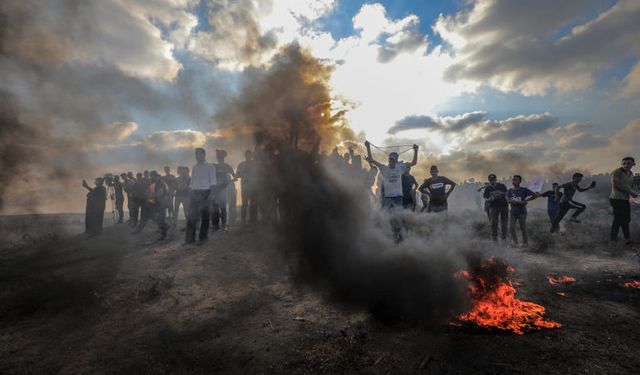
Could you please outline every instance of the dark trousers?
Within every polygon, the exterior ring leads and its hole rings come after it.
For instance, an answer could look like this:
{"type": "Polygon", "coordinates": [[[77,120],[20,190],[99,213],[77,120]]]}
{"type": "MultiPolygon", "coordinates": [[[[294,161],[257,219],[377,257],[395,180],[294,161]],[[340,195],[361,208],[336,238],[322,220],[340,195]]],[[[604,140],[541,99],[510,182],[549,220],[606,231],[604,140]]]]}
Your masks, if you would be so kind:
{"type": "Polygon", "coordinates": [[[501,229],[501,239],[506,241],[507,235],[507,230],[509,215],[509,209],[507,205],[503,207],[490,207],[490,216],[491,222],[492,236],[493,240],[497,240],[498,236],[498,226],[500,223],[501,229]]]}
{"type": "Polygon", "coordinates": [[[611,229],[610,239],[613,241],[617,240],[619,230],[621,228],[625,239],[629,241],[630,237],[629,224],[631,220],[631,209],[629,200],[615,199],[610,199],[610,203],[613,209],[613,213],[614,217],[611,229]]]}
{"type": "Polygon", "coordinates": [[[123,222],[124,212],[123,208],[124,204],[124,197],[120,198],[116,198],[115,202],[116,208],[117,213],[118,211],[118,224],[124,223],[123,222]]]}
{"type": "Polygon", "coordinates": [[[525,245],[529,244],[528,243],[528,239],[527,232],[526,223],[527,213],[517,215],[511,214],[509,224],[512,240],[517,245],[518,241],[516,226],[518,224],[520,228],[522,235],[522,240],[525,245]]]}
{"type": "Polygon", "coordinates": [[[210,215],[209,212],[209,200],[210,190],[195,190],[191,192],[189,202],[189,208],[187,212],[187,219],[186,242],[191,243],[195,242],[196,224],[199,216],[201,220],[199,235],[200,240],[206,239],[209,226],[210,215]]]}
{"type": "Polygon", "coordinates": [[[249,187],[241,186],[241,222],[246,225],[247,215],[247,210],[249,215],[249,222],[253,224],[257,221],[258,208],[255,196],[255,192],[251,191],[249,187]]]}
{"type": "Polygon", "coordinates": [[[136,227],[141,216],[141,213],[144,202],[143,200],[133,198],[130,211],[131,225],[136,227]]]}
{"type": "Polygon", "coordinates": [[[560,202],[560,209],[558,214],[554,222],[553,222],[551,231],[556,233],[559,229],[559,224],[568,212],[569,210],[574,209],[575,211],[572,216],[574,219],[584,212],[587,206],[579,202],[571,201],[566,202],[560,202]]]}
{"type": "Polygon", "coordinates": [[[165,220],[165,213],[166,207],[159,203],[149,203],[145,203],[145,207],[146,205],[145,214],[143,216],[136,232],[142,231],[150,219],[156,222],[161,232],[161,239],[165,238],[168,230],[168,226],[165,220]]]}

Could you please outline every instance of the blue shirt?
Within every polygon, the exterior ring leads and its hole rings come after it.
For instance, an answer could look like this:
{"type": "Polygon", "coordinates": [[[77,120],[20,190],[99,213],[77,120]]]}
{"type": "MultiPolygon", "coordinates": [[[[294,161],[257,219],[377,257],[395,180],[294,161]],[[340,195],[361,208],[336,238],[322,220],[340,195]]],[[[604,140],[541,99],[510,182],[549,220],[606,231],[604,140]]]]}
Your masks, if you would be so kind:
{"type": "Polygon", "coordinates": [[[547,207],[548,213],[553,215],[558,213],[560,208],[560,203],[563,195],[561,191],[558,194],[558,198],[556,199],[553,191],[548,191],[544,193],[543,192],[542,196],[547,198],[547,207]]]}
{"type": "MultiPolygon", "coordinates": [[[[523,201],[527,198],[534,195],[532,191],[525,187],[519,187],[518,189],[510,188],[507,192],[507,200],[519,201],[523,201]]],[[[518,204],[511,204],[511,215],[521,215],[527,213],[526,206],[518,204]]]]}

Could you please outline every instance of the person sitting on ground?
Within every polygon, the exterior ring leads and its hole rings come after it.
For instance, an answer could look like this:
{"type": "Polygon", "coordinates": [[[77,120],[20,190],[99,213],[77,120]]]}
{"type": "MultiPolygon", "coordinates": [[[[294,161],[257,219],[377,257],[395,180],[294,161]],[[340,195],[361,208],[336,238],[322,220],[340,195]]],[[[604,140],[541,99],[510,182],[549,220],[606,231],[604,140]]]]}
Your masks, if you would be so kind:
{"type": "Polygon", "coordinates": [[[552,226],[559,213],[560,209],[560,204],[563,194],[559,189],[559,183],[552,183],[552,190],[547,191],[541,194],[540,196],[547,198],[547,212],[552,226]]]}
{"type": "Polygon", "coordinates": [[[516,223],[519,224],[522,234],[523,246],[528,246],[528,238],[526,225],[527,211],[526,206],[529,201],[535,199],[538,195],[525,187],[521,187],[522,178],[519,174],[512,177],[512,182],[513,188],[508,189],[506,194],[507,202],[511,205],[509,225],[512,239],[514,245],[518,247],[518,241],[516,227],[516,223]]]}
{"type": "Polygon", "coordinates": [[[416,189],[418,186],[417,182],[415,178],[411,173],[411,168],[407,167],[404,174],[402,176],[403,202],[402,204],[404,209],[410,209],[411,211],[415,211],[416,204],[415,197],[416,189]]]}
{"type": "Polygon", "coordinates": [[[507,229],[509,210],[508,204],[506,197],[507,187],[503,184],[497,182],[497,176],[493,174],[488,175],[489,184],[484,190],[484,198],[488,201],[489,205],[492,234],[492,239],[497,242],[498,230],[498,225],[500,222],[501,230],[501,239],[506,242],[507,234],[507,229]]]}
{"type": "Polygon", "coordinates": [[[579,184],[583,179],[584,175],[580,173],[574,173],[572,177],[572,181],[559,186],[559,189],[563,189],[563,196],[560,205],[560,210],[552,226],[551,232],[553,233],[558,232],[560,227],[559,224],[570,209],[576,210],[570,219],[570,222],[577,223],[581,222],[577,217],[584,212],[586,208],[586,205],[573,200],[576,191],[581,192],[587,191],[596,187],[596,182],[592,181],[589,187],[585,188],[580,187],[579,184]]]}
{"type": "Polygon", "coordinates": [[[424,180],[423,184],[419,188],[420,192],[429,196],[429,202],[427,212],[432,212],[436,213],[441,212],[446,212],[448,209],[448,198],[451,193],[456,187],[456,183],[444,176],[439,176],[439,170],[437,166],[433,165],[430,169],[431,177],[424,180]],[[447,191],[447,184],[449,188],[447,191]]]}
{"type": "MultiPolygon", "coordinates": [[[[408,163],[398,161],[399,156],[397,152],[391,152],[388,157],[388,165],[385,165],[373,159],[371,151],[371,145],[368,141],[364,141],[367,152],[367,161],[377,167],[382,177],[382,194],[383,208],[392,213],[402,206],[402,177],[407,167],[414,167],[417,163],[418,145],[414,144],[413,149],[414,153],[412,161],[408,163]]],[[[402,235],[399,220],[392,219],[391,224],[395,241],[399,243],[402,239],[402,235]]]]}
{"type": "Polygon", "coordinates": [[[610,203],[613,209],[613,222],[611,227],[610,238],[611,242],[616,242],[619,230],[622,229],[625,240],[627,246],[631,245],[629,225],[631,220],[630,201],[630,197],[634,198],[638,197],[638,193],[632,189],[633,185],[633,174],[631,170],[635,164],[635,159],[629,156],[622,159],[621,167],[613,171],[611,175],[612,183],[612,190],[610,196],[610,203]]]}

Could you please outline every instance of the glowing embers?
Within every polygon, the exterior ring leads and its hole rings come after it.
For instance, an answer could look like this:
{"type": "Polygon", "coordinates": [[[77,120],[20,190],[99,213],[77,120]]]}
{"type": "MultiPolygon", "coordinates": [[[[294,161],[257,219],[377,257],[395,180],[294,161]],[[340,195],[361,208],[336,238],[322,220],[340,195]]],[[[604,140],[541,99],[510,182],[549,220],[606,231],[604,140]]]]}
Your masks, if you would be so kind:
{"type": "Polygon", "coordinates": [[[621,285],[624,287],[627,288],[631,288],[640,289],[640,280],[636,280],[636,281],[627,282],[621,285]]]}
{"type": "Polygon", "coordinates": [[[465,322],[470,322],[482,327],[499,329],[522,335],[525,331],[538,330],[544,328],[558,328],[562,326],[558,323],[544,318],[545,310],[543,306],[530,302],[520,300],[515,297],[516,291],[508,276],[514,270],[505,263],[492,257],[487,261],[482,263],[470,272],[464,271],[460,272],[456,275],[469,281],[469,290],[472,306],[471,310],[460,315],[458,319],[465,322]]]}
{"type": "Polygon", "coordinates": [[[557,277],[553,276],[547,276],[547,281],[548,279],[549,284],[554,285],[563,284],[567,284],[576,282],[576,279],[570,276],[561,276],[557,277]]]}

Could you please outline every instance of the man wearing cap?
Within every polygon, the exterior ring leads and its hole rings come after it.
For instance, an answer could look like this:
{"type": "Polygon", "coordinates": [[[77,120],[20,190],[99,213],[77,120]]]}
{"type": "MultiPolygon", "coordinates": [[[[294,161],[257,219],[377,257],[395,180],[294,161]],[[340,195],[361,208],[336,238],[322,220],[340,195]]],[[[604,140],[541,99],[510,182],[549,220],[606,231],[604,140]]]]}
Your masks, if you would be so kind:
{"type": "Polygon", "coordinates": [[[439,176],[439,170],[437,166],[434,165],[429,169],[432,177],[424,180],[423,184],[419,188],[420,192],[429,196],[429,200],[427,212],[446,212],[448,208],[447,199],[456,186],[456,183],[444,176],[439,176]],[[449,188],[447,191],[447,184],[449,188]]]}
{"type": "MultiPolygon", "coordinates": [[[[370,147],[370,143],[366,140],[365,145],[367,152],[367,161],[376,166],[382,176],[383,200],[383,207],[389,211],[393,211],[397,208],[401,208],[403,200],[402,177],[406,169],[415,166],[417,163],[418,145],[414,144],[413,149],[414,152],[412,161],[408,163],[398,161],[399,156],[397,152],[390,152],[388,159],[388,165],[385,165],[373,159],[370,147]]],[[[394,233],[394,237],[397,243],[402,239],[400,224],[397,220],[392,220],[392,228],[394,233]]]]}
{"type": "Polygon", "coordinates": [[[489,183],[484,190],[484,197],[487,201],[489,206],[489,211],[491,223],[492,235],[493,240],[497,242],[498,234],[498,224],[500,221],[501,229],[501,237],[503,241],[507,239],[507,230],[509,211],[508,203],[506,197],[507,188],[504,184],[497,182],[497,178],[495,174],[490,174],[488,177],[489,183]]]}

